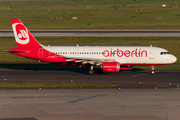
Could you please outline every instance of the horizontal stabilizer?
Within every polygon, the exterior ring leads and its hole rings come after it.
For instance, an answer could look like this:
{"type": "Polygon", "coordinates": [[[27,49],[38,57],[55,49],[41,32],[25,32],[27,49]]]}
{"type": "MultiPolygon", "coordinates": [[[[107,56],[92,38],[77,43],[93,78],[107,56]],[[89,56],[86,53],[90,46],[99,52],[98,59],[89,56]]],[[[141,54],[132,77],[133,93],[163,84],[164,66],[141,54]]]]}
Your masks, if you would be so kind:
{"type": "Polygon", "coordinates": [[[21,51],[11,50],[7,50],[7,52],[14,53],[29,53],[29,51],[21,51]]]}

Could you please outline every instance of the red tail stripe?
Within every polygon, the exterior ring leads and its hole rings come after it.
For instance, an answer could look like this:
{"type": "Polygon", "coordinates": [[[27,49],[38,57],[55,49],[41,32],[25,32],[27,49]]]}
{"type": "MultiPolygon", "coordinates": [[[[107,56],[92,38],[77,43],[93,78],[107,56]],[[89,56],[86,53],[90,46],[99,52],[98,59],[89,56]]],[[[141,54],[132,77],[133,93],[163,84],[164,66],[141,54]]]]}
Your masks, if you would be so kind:
{"type": "Polygon", "coordinates": [[[13,24],[16,23],[20,23],[22,22],[18,19],[11,19],[11,23],[13,24]]]}

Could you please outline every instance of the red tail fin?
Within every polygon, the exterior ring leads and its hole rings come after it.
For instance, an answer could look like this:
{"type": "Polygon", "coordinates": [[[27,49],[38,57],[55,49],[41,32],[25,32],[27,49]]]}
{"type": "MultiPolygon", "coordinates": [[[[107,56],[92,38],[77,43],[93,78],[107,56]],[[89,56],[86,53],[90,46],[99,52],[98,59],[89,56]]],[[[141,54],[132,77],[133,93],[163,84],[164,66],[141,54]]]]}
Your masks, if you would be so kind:
{"type": "Polygon", "coordinates": [[[39,47],[41,46],[38,42],[23,24],[19,19],[11,19],[11,23],[12,23],[13,30],[17,45],[17,47],[39,47]]]}

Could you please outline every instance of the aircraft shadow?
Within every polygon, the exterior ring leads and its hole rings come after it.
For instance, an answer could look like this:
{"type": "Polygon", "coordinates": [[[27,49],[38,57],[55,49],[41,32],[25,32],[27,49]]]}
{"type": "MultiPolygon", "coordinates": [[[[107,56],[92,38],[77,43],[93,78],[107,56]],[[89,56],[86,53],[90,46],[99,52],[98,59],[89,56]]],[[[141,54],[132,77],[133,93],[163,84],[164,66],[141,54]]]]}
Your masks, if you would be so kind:
{"type": "MultiPolygon", "coordinates": [[[[8,69],[12,69],[27,70],[31,70],[35,71],[44,70],[48,71],[52,70],[59,71],[68,71],[75,72],[83,74],[88,74],[89,69],[90,71],[90,66],[81,66],[81,67],[77,65],[72,66],[70,65],[60,65],[56,64],[40,63],[0,63],[0,68],[8,69]]],[[[130,71],[134,72],[143,71],[143,70],[138,68],[134,68],[131,70],[130,71]]],[[[106,72],[102,72],[104,73],[98,73],[101,74],[110,74],[106,72]]],[[[95,68],[95,70],[97,74],[97,70],[95,68]]]]}

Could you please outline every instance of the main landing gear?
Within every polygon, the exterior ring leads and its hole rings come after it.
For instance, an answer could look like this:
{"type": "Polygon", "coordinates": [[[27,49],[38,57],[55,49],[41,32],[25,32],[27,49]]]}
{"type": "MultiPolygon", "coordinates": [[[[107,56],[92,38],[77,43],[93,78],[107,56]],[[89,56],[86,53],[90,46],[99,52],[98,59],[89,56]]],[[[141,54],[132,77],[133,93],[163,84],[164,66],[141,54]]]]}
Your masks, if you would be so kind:
{"type": "Polygon", "coordinates": [[[151,65],[151,69],[152,69],[151,73],[154,74],[155,74],[155,70],[153,65],[151,65]]]}
{"type": "Polygon", "coordinates": [[[93,71],[94,66],[91,66],[91,70],[90,68],[89,73],[91,75],[95,73],[94,69],[93,71]]]}

